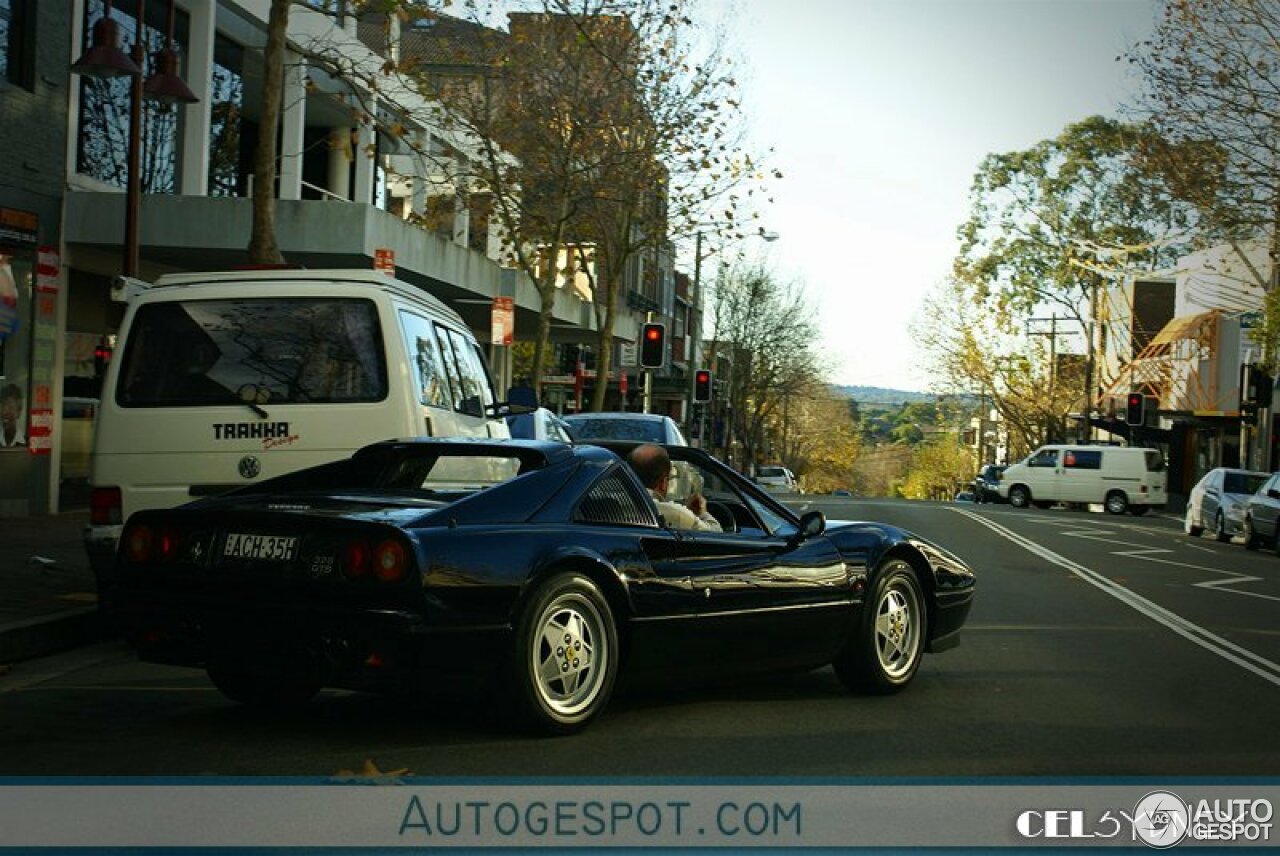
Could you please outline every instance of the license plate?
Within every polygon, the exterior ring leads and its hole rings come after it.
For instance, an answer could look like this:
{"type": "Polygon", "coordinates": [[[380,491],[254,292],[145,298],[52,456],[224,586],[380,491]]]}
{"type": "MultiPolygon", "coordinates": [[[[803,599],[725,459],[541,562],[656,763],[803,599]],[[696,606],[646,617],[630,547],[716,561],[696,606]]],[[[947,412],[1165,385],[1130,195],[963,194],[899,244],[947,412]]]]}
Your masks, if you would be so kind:
{"type": "Polygon", "coordinates": [[[291,537],[251,534],[230,533],[224,544],[223,556],[228,558],[257,559],[276,561],[287,561],[296,557],[297,537],[291,537]]]}

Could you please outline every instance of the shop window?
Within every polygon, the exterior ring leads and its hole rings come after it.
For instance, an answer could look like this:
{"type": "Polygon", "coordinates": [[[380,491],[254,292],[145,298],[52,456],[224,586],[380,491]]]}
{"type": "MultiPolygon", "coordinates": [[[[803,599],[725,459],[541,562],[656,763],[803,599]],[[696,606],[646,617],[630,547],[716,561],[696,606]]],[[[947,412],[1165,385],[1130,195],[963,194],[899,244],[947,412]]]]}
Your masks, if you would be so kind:
{"type": "MultiPolygon", "coordinates": [[[[79,173],[122,188],[126,185],[129,130],[130,79],[126,77],[103,79],[83,75],[78,77],[81,90],[76,169],[79,173]]],[[[142,109],[142,137],[141,182],[143,193],[176,193],[179,137],[182,110],[144,98],[142,109]]],[[[152,3],[147,6],[147,18],[143,33],[147,72],[151,71],[151,57],[166,44],[166,4],[152,3]]],[[[116,0],[111,11],[122,39],[122,47],[132,55],[137,32],[137,0],[116,0]]],[[[88,0],[85,5],[84,40],[77,54],[88,48],[94,24],[106,14],[104,0],[88,0]]],[[[180,55],[185,61],[189,23],[187,14],[179,9],[176,14],[174,38],[180,55]]]]}
{"type": "Polygon", "coordinates": [[[242,175],[248,171],[242,167],[242,122],[244,103],[244,48],[219,35],[215,38],[210,101],[210,148],[208,190],[210,196],[225,197],[242,195],[243,186],[242,175]]]}
{"type": "Polygon", "coordinates": [[[29,90],[34,90],[35,70],[35,10],[33,0],[0,0],[0,77],[13,84],[29,90]]]}

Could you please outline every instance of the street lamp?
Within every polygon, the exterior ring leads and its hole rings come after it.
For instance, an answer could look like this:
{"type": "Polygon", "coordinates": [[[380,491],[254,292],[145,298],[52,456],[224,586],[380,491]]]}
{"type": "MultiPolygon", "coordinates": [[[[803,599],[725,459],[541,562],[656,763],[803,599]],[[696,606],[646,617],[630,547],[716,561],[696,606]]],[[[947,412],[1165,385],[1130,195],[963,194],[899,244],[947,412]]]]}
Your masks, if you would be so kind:
{"type": "Polygon", "coordinates": [[[169,0],[166,44],[153,58],[154,74],[144,82],[146,10],[146,0],[137,0],[136,29],[131,58],[119,46],[118,28],[112,17],[112,0],[106,0],[103,18],[94,24],[90,47],[71,67],[72,72],[83,76],[107,79],[123,76],[131,76],[128,135],[125,230],[122,261],[123,276],[136,277],[139,269],[139,227],[141,188],[142,102],[144,97],[166,104],[191,103],[199,101],[177,73],[177,54],[174,48],[175,1],[169,0]]]}

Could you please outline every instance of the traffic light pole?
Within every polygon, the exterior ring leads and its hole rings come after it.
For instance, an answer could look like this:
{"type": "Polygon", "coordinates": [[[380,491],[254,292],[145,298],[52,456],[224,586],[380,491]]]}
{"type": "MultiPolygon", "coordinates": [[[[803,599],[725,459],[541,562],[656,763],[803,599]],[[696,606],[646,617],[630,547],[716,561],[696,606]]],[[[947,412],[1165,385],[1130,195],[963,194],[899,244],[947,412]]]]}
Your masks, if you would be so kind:
{"type": "MultiPolygon", "coordinates": [[[[647,414],[651,412],[652,390],[652,369],[644,369],[644,378],[642,402],[642,413],[647,414]]],[[[652,322],[652,312],[646,312],[646,324],[652,322]]]]}

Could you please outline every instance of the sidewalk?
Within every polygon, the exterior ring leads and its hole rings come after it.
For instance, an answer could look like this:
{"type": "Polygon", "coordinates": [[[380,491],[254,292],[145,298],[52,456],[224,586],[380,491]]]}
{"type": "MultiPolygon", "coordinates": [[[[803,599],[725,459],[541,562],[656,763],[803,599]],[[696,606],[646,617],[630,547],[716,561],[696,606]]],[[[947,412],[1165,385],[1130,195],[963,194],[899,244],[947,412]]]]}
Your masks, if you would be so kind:
{"type": "Polygon", "coordinates": [[[15,662],[61,651],[100,638],[100,631],[97,619],[95,583],[82,542],[82,531],[88,520],[88,511],[76,511],[58,514],[16,518],[0,518],[0,670],[15,662]]]}

